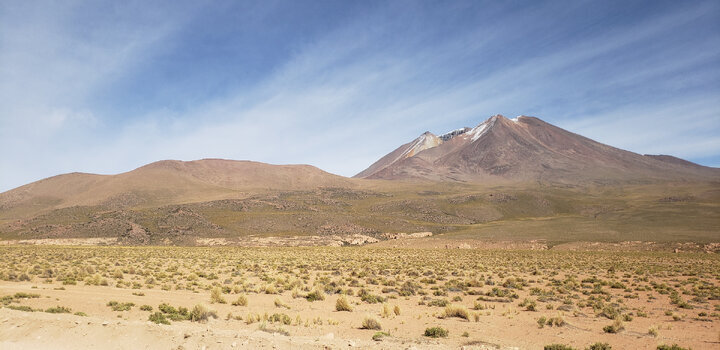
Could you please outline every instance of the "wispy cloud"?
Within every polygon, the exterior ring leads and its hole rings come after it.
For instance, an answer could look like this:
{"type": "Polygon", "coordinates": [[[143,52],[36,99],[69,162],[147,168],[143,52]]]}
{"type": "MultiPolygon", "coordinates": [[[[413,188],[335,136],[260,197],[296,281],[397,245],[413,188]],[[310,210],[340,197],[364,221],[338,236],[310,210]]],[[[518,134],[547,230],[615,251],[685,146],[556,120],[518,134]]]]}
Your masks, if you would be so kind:
{"type": "MultiPolygon", "coordinates": [[[[553,4],[521,8],[497,4],[460,3],[457,8],[406,2],[369,6],[294,41],[281,59],[275,55],[258,76],[226,87],[214,95],[190,85],[172,86],[178,96],[209,95],[183,108],[145,101],[136,109],[118,102],[107,106],[97,91],[116,91],[117,82],[132,80],[135,87],[148,78],[138,74],[164,65],[153,57],[172,58],[194,48],[184,46],[188,22],[223,30],[232,25],[201,18],[203,11],[155,12],[138,19],[125,7],[114,22],[89,38],[76,32],[72,20],[77,8],[3,9],[6,16],[24,14],[28,24],[0,19],[0,80],[2,169],[0,189],[7,189],[39,178],[73,170],[116,173],[159,159],[192,159],[218,157],[280,163],[308,163],[341,175],[355,174],[386,153],[424,131],[442,132],[462,126],[473,126],[493,114],[529,114],[606,143],[642,153],[666,153],[694,159],[720,159],[719,84],[720,30],[710,22],[720,11],[712,2],[661,9],[637,18],[619,17],[619,12],[601,8],[592,28],[589,19],[577,18],[587,4],[561,7],[553,4]]],[[[243,29],[262,33],[283,5],[255,14],[262,19],[243,29]]],[[[186,69],[227,69],[228,76],[245,74],[240,66],[211,67],[189,64],[186,69]]],[[[164,89],[163,81],[154,75],[147,83],[164,89]]],[[[297,19],[284,35],[288,36],[303,22],[297,19]]],[[[273,45],[259,35],[253,45],[273,45]]],[[[227,42],[218,42],[217,55],[227,42]]]]}

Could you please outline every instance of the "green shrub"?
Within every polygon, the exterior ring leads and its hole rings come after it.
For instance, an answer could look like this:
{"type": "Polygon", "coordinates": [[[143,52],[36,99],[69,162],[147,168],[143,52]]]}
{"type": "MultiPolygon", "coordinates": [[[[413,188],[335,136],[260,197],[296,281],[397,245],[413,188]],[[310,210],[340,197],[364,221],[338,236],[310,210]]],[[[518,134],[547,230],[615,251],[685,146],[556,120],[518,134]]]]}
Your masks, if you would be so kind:
{"type": "Polygon", "coordinates": [[[666,345],[662,344],[664,345],[659,345],[657,346],[657,350],[692,350],[689,348],[685,348],[681,347],[676,344],[674,344],[671,346],[666,345]]]}
{"type": "Polygon", "coordinates": [[[157,324],[164,324],[169,325],[170,321],[164,316],[166,315],[161,312],[156,312],[148,316],[150,317],[148,319],[148,320],[157,324]]]}
{"type": "Polygon", "coordinates": [[[530,299],[526,298],[523,302],[519,304],[520,307],[524,307],[527,311],[536,311],[536,307],[537,305],[535,301],[530,299]]]}
{"type": "Polygon", "coordinates": [[[20,305],[9,305],[5,307],[13,310],[29,312],[34,312],[35,310],[28,306],[20,305]]]}
{"type": "Polygon", "coordinates": [[[376,341],[380,341],[385,337],[387,337],[391,335],[387,332],[379,331],[380,332],[376,332],[372,337],[372,340],[376,341]]]}
{"type": "Polygon", "coordinates": [[[168,314],[176,313],[179,311],[172,306],[165,303],[158,305],[158,309],[163,313],[168,314]]]}
{"type": "Polygon", "coordinates": [[[46,313],[71,313],[71,309],[66,307],[60,306],[55,306],[57,307],[52,307],[45,310],[46,313]]]}
{"type": "Polygon", "coordinates": [[[426,305],[431,306],[445,307],[448,306],[450,304],[448,300],[444,299],[433,299],[426,305]]]}
{"type": "Polygon", "coordinates": [[[551,345],[546,345],[544,346],[544,350],[578,350],[568,345],[560,344],[549,344],[551,345]]]}
{"type": "Polygon", "coordinates": [[[433,338],[441,338],[447,337],[449,332],[445,329],[441,327],[429,327],[431,328],[426,328],[424,335],[425,336],[433,338]]]}
{"type": "Polygon", "coordinates": [[[325,299],[324,292],[316,289],[317,290],[315,290],[311,292],[306,295],[306,299],[311,302],[316,301],[321,301],[325,299]]]}
{"type": "Polygon", "coordinates": [[[114,311],[129,311],[135,304],[131,302],[125,303],[120,303],[116,301],[111,301],[106,304],[114,311]]]}
{"type": "Polygon", "coordinates": [[[386,299],[380,296],[376,295],[370,293],[364,289],[361,289],[358,295],[361,299],[364,302],[372,304],[378,303],[382,303],[386,301],[386,299]]]}
{"type": "Polygon", "coordinates": [[[276,313],[272,315],[267,319],[271,322],[277,322],[281,323],[285,325],[289,325],[293,322],[289,315],[282,313],[276,313]]]}
{"type": "Polygon", "coordinates": [[[542,317],[538,318],[537,323],[539,328],[544,328],[545,325],[547,321],[547,318],[544,316],[540,316],[542,317]]]}
{"type": "Polygon", "coordinates": [[[158,308],[167,318],[173,321],[184,321],[190,319],[190,314],[188,308],[180,307],[177,309],[165,303],[158,306],[158,308]]]}
{"type": "Polygon", "coordinates": [[[17,299],[23,299],[38,298],[41,296],[38,294],[31,293],[17,292],[19,293],[15,293],[14,298],[17,299]]]}
{"type": "Polygon", "coordinates": [[[152,311],[153,309],[153,307],[149,305],[142,305],[141,307],[140,305],[140,310],[145,311],[152,311]]]}
{"type": "Polygon", "coordinates": [[[586,350],[610,350],[613,348],[607,343],[602,343],[598,342],[589,346],[586,350]]]}

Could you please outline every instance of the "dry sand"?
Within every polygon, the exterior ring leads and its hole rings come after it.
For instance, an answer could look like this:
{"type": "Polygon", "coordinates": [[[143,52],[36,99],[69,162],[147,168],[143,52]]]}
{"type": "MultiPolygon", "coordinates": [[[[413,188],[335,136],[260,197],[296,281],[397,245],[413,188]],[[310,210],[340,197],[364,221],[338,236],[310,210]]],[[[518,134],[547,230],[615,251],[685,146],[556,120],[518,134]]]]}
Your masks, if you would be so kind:
{"type": "MultiPolygon", "coordinates": [[[[450,330],[450,337],[438,340],[422,337],[424,329],[439,324],[435,309],[417,305],[417,300],[391,300],[391,305],[400,305],[402,315],[379,318],[380,304],[357,304],[353,312],[338,312],[333,308],[337,297],[329,296],[323,301],[311,302],[286,295],[249,294],[249,306],[241,307],[228,304],[210,304],[207,292],[143,290],[144,296],[132,295],[140,290],[93,286],[64,286],[65,290],[56,290],[57,284],[41,284],[0,282],[0,295],[9,295],[20,292],[41,294],[40,298],[23,300],[20,304],[42,309],[58,305],[87,313],[87,317],[64,314],[54,314],[0,309],[0,349],[7,349],[297,349],[337,349],[360,348],[399,349],[473,348],[478,349],[540,349],[549,343],[563,343],[582,348],[596,342],[608,342],[616,349],[653,349],[659,344],[679,344],[697,349],[719,349],[720,322],[693,321],[690,312],[680,324],[666,317],[637,318],[626,324],[626,330],[618,334],[604,334],[601,329],[609,320],[592,316],[566,317],[568,324],[561,328],[546,327],[539,330],[535,321],[541,315],[553,316],[560,311],[525,312],[512,305],[498,305],[474,323],[459,319],[446,319],[441,324],[450,330]],[[189,307],[202,302],[221,316],[204,324],[185,321],[161,326],[147,321],[148,312],[139,310],[139,305],[148,304],[155,308],[162,302],[189,307]],[[248,313],[282,312],[294,317],[299,314],[304,322],[318,318],[323,324],[281,326],[290,336],[259,330],[259,323],[247,324],[243,321],[224,319],[229,312],[243,317],[248,313]],[[391,336],[380,342],[370,340],[375,331],[358,329],[364,315],[375,315],[391,336]],[[136,303],[130,311],[114,312],[105,304],[111,300],[136,303]],[[648,335],[650,325],[659,325],[659,337],[648,335]],[[278,308],[273,303],[279,297],[290,309],[278,308]]],[[[658,305],[649,305],[644,301],[635,301],[652,310],[662,310],[666,301],[657,301],[658,305]]],[[[268,324],[268,328],[278,328],[277,324],[268,324]]]]}

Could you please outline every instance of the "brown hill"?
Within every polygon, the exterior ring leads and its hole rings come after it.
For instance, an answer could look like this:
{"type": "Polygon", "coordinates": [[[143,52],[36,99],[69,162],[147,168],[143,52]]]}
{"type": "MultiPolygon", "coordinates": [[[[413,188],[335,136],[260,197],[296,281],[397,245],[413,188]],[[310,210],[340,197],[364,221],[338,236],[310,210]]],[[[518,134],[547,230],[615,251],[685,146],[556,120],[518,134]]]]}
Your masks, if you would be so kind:
{"type": "Polygon", "coordinates": [[[187,162],[174,160],[158,161],[119,175],[102,175],[79,173],[64,174],[37,181],[0,194],[0,218],[10,218],[27,217],[50,210],[75,206],[92,206],[101,205],[113,208],[119,207],[138,206],[142,207],[235,198],[255,192],[270,190],[300,190],[316,188],[320,186],[341,187],[354,187],[353,180],[328,173],[310,165],[273,165],[256,162],[215,159],[205,159],[187,162]]]}
{"type": "Polygon", "coordinates": [[[89,239],[110,244],[209,244],[276,245],[353,244],[387,239],[400,233],[431,232],[443,239],[514,241],[543,241],[549,244],[584,241],[716,242],[720,215],[719,171],[668,156],[644,156],[604,145],[527,116],[511,120],[496,115],[474,128],[464,128],[439,136],[427,133],[387,155],[360,175],[365,179],[351,179],[333,175],[308,165],[272,165],[254,162],[211,159],[187,162],[162,160],[119,175],[67,174],[48,178],[0,194],[0,244],[9,240],[60,239],[89,239]],[[391,181],[395,179],[419,179],[423,181],[391,181]]]}
{"type": "Polygon", "coordinates": [[[404,145],[387,155],[356,176],[360,178],[385,179],[405,179],[416,178],[445,181],[540,181],[546,183],[567,183],[576,184],[599,183],[641,183],[659,181],[671,181],[720,180],[720,169],[705,167],[670,156],[646,156],[608,146],[549,124],[537,118],[522,116],[511,120],[497,114],[476,127],[460,129],[438,137],[427,132],[414,141],[404,145]],[[432,147],[422,140],[434,139],[441,140],[432,147]]]}

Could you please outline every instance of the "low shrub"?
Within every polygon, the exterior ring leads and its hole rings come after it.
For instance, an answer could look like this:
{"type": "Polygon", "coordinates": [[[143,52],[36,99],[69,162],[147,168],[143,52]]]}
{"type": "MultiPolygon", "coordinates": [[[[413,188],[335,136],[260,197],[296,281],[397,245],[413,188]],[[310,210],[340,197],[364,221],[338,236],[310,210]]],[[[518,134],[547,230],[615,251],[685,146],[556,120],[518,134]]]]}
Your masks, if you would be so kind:
{"type": "Polygon", "coordinates": [[[148,316],[150,317],[148,319],[148,320],[157,324],[165,324],[169,326],[170,322],[162,312],[156,312],[148,316]]]}
{"type": "Polygon", "coordinates": [[[20,305],[9,305],[5,307],[13,310],[29,312],[34,312],[35,310],[28,306],[20,305]]]}
{"type": "Polygon", "coordinates": [[[444,313],[444,317],[454,317],[461,318],[467,320],[469,320],[469,314],[468,310],[464,307],[462,306],[458,306],[450,305],[445,308],[444,313]]]}
{"type": "Polygon", "coordinates": [[[205,306],[197,304],[190,313],[188,319],[193,322],[206,322],[210,317],[217,318],[216,312],[208,310],[205,306]]]}
{"type": "Polygon", "coordinates": [[[362,323],[361,329],[377,330],[381,330],[382,328],[380,324],[375,318],[371,317],[365,317],[362,323]]]}
{"type": "Polygon", "coordinates": [[[305,298],[309,301],[311,302],[316,301],[321,301],[325,299],[324,292],[316,289],[316,290],[313,291],[307,294],[305,298]]]}
{"type": "Polygon", "coordinates": [[[551,326],[561,327],[561,326],[565,325],[565,323],[564,319],[560,316],[556,316],[554,317],[548,318],[546,322],[546,325],[551,326]]]}
{"type": "Polygon", "coordinates": [[[240,295],[236,300],[232,302],[232,305],[235,306],[247,306],[248,304],[248,300],[246,296],[244,295],[240,295]]]}
{"type": "Polygon", "coordinates": [[[111,301],[107,303],[107,306],[112,308],[111,309],[114,311],[129,311],[135,304],[131,302],[124,303],[120,303],[116,301],[111,301]]]}
{"type": "Polygon", "coordinates": [[[662,344],[664,345],[659,345],[657,346],[657,350],[692,350],[689,348],[685,348],[681,347],[676,344],[671,345],[671,346],[666,345],[662,344]]]}
{"type": "Polygon", "coordinates": [[[603,328],[603,331],[607,333],[617,333],[624,329],[624,325],[620,319],[616,319],[611,325],[608,325],[603,328]]]}
{"type": "Polygon", "coordinates": [[[424,335],[424,336],[434,338],[441,338],[447,337],[449,332],[445,329],[441,327],[430,327],[425,330],[424,335]]]}
{"type": "Polygon", "coordinates": [[[380,332],[376,332],[372,337],[372,340],[376,341],[380,341],[385,337],[387,337],[391,335],[387,332],[379,331],[380,332]]]}
{"type": "Polygon", "coordinates": [[[71,313],[71,309],[66,307],[60,306],[55,306],[57,307],[52,307],[45,310],[46,313],[71,313]]]}
{"type": "Polygon", "coordinates": [[[352,308],[347,300],[344,296],[341,296],[337,299],[335,309],[336,307],[336,311],[346,311],[351,312],[352,308]]]}
{"type": "Polygon", "coordinates": [[[544,346],[544,350],[578,350],[568,345],[562,344],[549,344],[551,345],[546,345],[544,346]]]}
{"type": "Polygon", "coordinates": [[[220,287],[216,287],[211,290],[211,303],[216,303],[225,304],[226,300],[222,297],[222,290],[220,287]]]}

